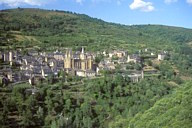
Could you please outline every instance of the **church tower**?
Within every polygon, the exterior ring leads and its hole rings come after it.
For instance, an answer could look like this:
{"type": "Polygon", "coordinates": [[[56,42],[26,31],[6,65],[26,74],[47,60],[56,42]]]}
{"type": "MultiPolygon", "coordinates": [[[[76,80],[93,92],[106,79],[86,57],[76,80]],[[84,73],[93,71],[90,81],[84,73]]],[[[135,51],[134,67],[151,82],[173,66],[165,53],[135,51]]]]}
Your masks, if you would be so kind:
{"type": "Polygon", "coordinates": [[[67,50],[65,55],[64,62],[64,68],[72,68],[72,51],[71,50],[67,50]]]}
{"type": "Polygon", "coordinates": [[[86,70],[86,56],[84,52],[84,47],[82,47],[82,50],[80,56],[81,66],[81,70],[86,70]]]}
{"type": "Polygon", "coordinates": [[[82,52],[81,50],[80,58],[81,60],[85,60],[86,58],[84,51],[84,47],[82,47],[82,52]]]}
{"type": "Polygon", "coordinates": [[[91,70],[92,70],[93,66],[92,68],[93,64],[93,61],[92,56],[89,56],[88,59],[88,69],[91,70]]]}

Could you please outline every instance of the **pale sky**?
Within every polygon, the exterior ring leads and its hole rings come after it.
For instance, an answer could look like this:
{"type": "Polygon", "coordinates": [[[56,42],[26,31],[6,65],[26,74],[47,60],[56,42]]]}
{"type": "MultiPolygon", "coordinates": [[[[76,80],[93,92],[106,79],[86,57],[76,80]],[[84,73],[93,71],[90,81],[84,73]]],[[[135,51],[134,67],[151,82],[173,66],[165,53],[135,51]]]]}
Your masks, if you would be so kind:
{"type": "Polygon", "coordinates": [[[183,27],[188,28],[192,28],[192,0],[0,0],[0,10],[4,9],[22,7],[49,9],[55,9],[59,10],[70,11],[83,14],[86,14],[92,17],[101,19],[105,21],[110,22],[118,23],[127,25],[138,24],[159,24],[166,25],[183,27]]]}

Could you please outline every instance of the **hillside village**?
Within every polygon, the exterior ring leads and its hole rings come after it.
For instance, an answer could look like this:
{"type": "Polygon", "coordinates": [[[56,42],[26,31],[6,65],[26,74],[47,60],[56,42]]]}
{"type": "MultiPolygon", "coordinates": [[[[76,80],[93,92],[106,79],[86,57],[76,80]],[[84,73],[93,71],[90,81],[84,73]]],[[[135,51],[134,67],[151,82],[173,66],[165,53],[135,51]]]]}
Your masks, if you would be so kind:
{"type": "MultiPolygon", "coordinates": [[[[157,21],[157,17],[146,18],[150,13],[145,13],[134,11],[130,13],[125,12],[128,21],[135,22],[130,25],[126,25],[119,23],[107,22],[102,19],[93,18],[85,14],[79,14],[78,9],[74,12],[59,10],[46,10],[38,8],[22,8],[19,7],[14,9],[6,8],[0,11],[0,98],[0,128],[90,128],[160,128],[164,127],[169,128],[192,128],[191,115],[192,111],[192,57],[192,29],[173,26],[177,20],[170,20],[174,23],[169,26],[161,25],[171,18],[170,12],[163,11],[167,17],[157,21]],[[138,25],[134,18],[139,18],[138,22],[142,22],[142,18],[150,21],[150,24],[138,25]],[[160,25],[153,25],[153,18],[160,25]],[[137,14],[142,15],[142,17],[136,16],[137,14]],[[133,14],[133,18],[129,17],[133,14]]],[[[118,5],[113,11],[110,7],[110,3],[118,1],[111,1],[104,4],[105,13],[100,13],[105,15],[107,19],[115,18],[115,21],[123,19],[125,21],[125,17],[118,19],[121,13],[119,9],[125,8],[128,9],[127,4],[118,5]],[[113,15],[107,15],[108,10],[113,15]]],[[[103,11],[101,10],[102,2],[98,2],[94,7],[89,6],[90,13],[95,14],[103,11]]],[[[155,6],[155,15],[158,14],[158,4],[153,1],[140,0],[141,3],[146,3],[150,6],[155,6]]],[[[74,4],[58,4],[62,6],[71,6],[75,7],[74,4]]],[[[81,9],[88,4],[78,4],[81,9]]],[[[174,1],[174,8],[178,4],[174,1]]],[[[184,17],[180,23],[178,25],[188,17],[184,17]]],[[[76,2],[64,0],[63,2],[76,2]]],[[[43,8],[51,8],[49,5],[43,8]]],[[[177,15],[179,20],[182,17],[177,15]]],[[[186,5],[186,9],[191,7],[186,5]]],[[[166,5],[162,8],[171,6],[166,5]]],[[[84,0],[83,2],[92,2],[84,0]]]]}
{"type": "Polygon", "coordinates": [[[168,54],[167,50],[158,53],[154,51],[147,49],[139,50],[137,54],[128,54],[128,52],[124,50],[118,50],[98,52],[96,53],[86,52],[83,46],[80,51],[72,51],[72,49],[66,49],[64,53],[57,50],[54,52],[39,52],[33,49],[27,51],[27,53],[23,54],[21,49],[13,51],[0,51],[0,58],[2,61],[0,74],[3,84],[8,85],[8,83],[15,83],[28,82],[33,85],[41,81],[41,83],[44,79],[52,77],[52,78],[57,79],[62,71],[63,72],[71,76],[75,76],[85,78],[83,77],[92,78],[96,78],[102,76],[104,72],[110,72],[112,75],[116,70],[124,77],[129,77],[132,82],[137,82],[145,76],[158,75],[158,70],[151,66],[152,61],[156,62],[164,60],[168,54]]]}

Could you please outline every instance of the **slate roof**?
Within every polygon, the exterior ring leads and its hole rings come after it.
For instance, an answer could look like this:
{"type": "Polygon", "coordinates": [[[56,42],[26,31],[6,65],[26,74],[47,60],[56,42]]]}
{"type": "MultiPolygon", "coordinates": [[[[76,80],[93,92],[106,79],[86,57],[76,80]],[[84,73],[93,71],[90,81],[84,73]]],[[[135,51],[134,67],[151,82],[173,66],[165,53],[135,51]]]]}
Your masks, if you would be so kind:
{"type": "Polygon", "coordinates": [[[43,67],[42,70],[43,70],[45,74],[52,74],[53,73],[51,69],[48,67],[43,67]]]}

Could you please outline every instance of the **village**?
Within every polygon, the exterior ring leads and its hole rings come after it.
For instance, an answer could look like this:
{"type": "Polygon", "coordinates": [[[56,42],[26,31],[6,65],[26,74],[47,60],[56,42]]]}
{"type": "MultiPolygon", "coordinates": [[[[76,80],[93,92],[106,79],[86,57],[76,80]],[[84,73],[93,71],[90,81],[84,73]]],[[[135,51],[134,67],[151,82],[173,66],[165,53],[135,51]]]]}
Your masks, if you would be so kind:
{"type": "Polygon", "coordinates": [[[137,54],[128,54],[128,52],[124,50],[118,50],[98,52],[96,53],[86,52],[83,46],[80,51],[72,51],[72,49],[67,49],[63,52],[57,50],[54,52],[39,52],[33,49],[28,50],[23,56],[22,49],[18,50],[2,51],[0,53],[1,66],[0,64],[0,78],[3,85],[7,85],[10,83],[20,83],[25,82],[34,85],[41,81],[41,82],[45,79],[51,77],[58,78],[61,71],[71,76],[76,76],[82,78],[89,78],[93,79],[94,78],[101,77],[105,72],[109,72],[112,74],[116,71],[124,77],[129,77],[132,82],[134,83],[138,82],[145,77],[156,75],[158,76],[158,70],[151,65],[152,61],[157,63],[165,59],[169,52],[165,51],[155,52],[151,50],[147,49],[139,50],[137,54]],[[100,59],[98,62],[98,57],[100,59]]]}

